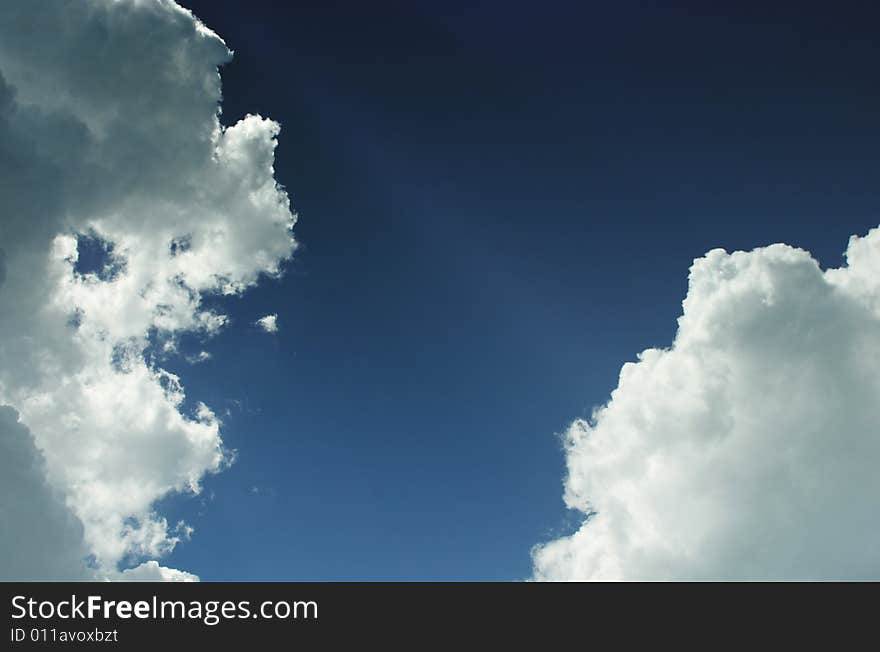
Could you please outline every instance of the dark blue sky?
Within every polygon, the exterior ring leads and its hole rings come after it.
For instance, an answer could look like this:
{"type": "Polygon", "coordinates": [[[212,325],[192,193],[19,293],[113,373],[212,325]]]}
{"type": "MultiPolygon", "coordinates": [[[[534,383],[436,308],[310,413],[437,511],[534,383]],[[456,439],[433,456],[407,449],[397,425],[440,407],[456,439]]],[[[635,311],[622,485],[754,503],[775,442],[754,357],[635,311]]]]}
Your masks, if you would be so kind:
{"type": "Polygon", "coordinates": [[[226,416],[225,439],[240,455],[234,467],[206,481],[203,497],[167,500],[162,512],[191,522],[197,533],[168,560],[209,580],[521,579],[530,575],[530,546],[570,530],[579,520],[561,504],[563,456],[557,433],[607,399],[621,365],[646,347],[670,344],[692,260],[714,246],[741,250],[781,240],[813,251],[824,266],[839,266],[848,237],[878,224],[878,10],[863,2],[821,10],[802,3],[659,3],[303,2],[184,1],[237,52],[223,71],[225,124],[256,112],[282,122],[276,170],[301,216],[295,232],[302,246],[281,281],[266,281],[240,299],[217,301],[234,323],[214,341],[186,344],[213,352],[213,360],[194,367],[175,361],[191,400],[203,400],[226,416]],[[280,333],[262,334],[250,323],[277,311],[280,333]]]}

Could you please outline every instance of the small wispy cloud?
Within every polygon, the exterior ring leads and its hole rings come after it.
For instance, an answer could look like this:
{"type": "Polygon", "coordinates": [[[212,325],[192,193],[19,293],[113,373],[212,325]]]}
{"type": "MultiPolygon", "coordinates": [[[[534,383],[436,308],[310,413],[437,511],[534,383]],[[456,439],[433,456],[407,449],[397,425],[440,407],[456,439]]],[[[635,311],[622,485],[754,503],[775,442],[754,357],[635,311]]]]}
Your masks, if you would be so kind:
{"type": "Polygon", "coordinates": [[[205,351],[200,351],[198,354],[187,356],[186,360],[191,364],[198,364],[209,360],[213,357],[209,352],[205,351]]]}
{"type": "Polygon", "coordinates": [[[254,324],[267,333],[274,333],[278,331],[277,318],[277,314],[272,314],[266,315],[258,319],[254,324]]]}

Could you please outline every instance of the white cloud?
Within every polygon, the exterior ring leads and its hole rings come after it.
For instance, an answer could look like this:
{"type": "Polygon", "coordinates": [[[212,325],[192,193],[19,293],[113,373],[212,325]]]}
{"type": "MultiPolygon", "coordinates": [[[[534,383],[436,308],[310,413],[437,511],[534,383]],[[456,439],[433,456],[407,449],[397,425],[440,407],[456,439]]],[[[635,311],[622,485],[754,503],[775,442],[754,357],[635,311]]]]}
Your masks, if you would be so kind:
{"type": "Polygon", "coordinates": [[[187,356],[187,361],[191,364],[198,364],[212,359],[212,355],[206,351],[200,351],[197,355],[187,356]]]}
{"type": "Polygon", "coordinates": [[[199,581],[198,576],[187,572],[160,566],[155,560],[149,560],[136,567],[127,569],[116,575],[113,579],[117,579],[125,581],[148,582],[195,582],[199,581]]]}
{"type": "Polygon", "coordinates": [[[267,333],[274,333],[278,331],[277,320],[277,314],[269,314],[258,319],[254,324],[267,333]]]}
{"type": "Polygon", "coordinates": [[[730,254],[716,249],[694,263],[677,333],[671,349],[648,349],[621,369],[618,387],[589,421],[576,421],[567,432],[566,505],[591,515],[577,532],[535,548],[533,556],[536,579],[880,579],[880,410],[880,229],[851,240],[847,251],[848,266],[823,272],[809,253],[783,245],[730,254]]]}
{"type": "MultiPolygon", "coordinates": [[[[0,403],[14,407],[45,460],[45,474],[50,489],[60,495],[82,529],[82,540],[96,574],[114,578],[122,559],[157,558],[171,550],[182,537],[152,506],[169,492],[198,492],[204,475],[222,469],[230,457],[222,444],[219,419],[205,404],[186,410],[182,383],[149,356],[149,337],[154,335],[169,355],[180,332],[196,331],[209,336],[227,325],[226,316],[204,309],[201,298],[208,293],[239,294],[265,275],[276,276],[296,247],[291,232],[295,220],[285,191],[275,182],[273,164],[278,124],[252,115],[227,128],[219,123],[220,79],[217,68],[232,56],[220,38],[170,0],[150,2],[19,0],[0,4],[0,314],[0,403]],[[87,237],[106,244],[107,260],[95,273],[80,273],[80,250],[87,237]]],[[[31,499],[24,487],[13,494],[22,505],[31,499]]],[[[171,578],[177,571],[161,568],[160,576],[171,578]]]]}

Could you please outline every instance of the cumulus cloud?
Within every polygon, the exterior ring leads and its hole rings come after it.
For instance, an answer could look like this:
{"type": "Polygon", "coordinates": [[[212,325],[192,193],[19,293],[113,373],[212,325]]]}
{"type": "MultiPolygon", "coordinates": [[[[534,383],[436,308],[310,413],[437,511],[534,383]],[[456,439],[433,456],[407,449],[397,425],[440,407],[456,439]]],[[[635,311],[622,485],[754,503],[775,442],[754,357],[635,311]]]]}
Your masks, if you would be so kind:
{"type": "Polygon", "coordinates": [[[566,505],[587,515],[579,531],[537,547],[533,553],[535,578],[548,580],[593,579],[661,580],[880,579],[880,472],[880,410],[880,229],[851,239],[847,251],[847,266],[823,272],[808,252],[780,244],[745,252],[712,251],[694,262],[675,340],[670,348],[644,350],[635,362],[625,364],[609,401],[588,419],[574,422],[567,433],[566,505]]]}
{"type": "MultiPolygon", "coordinates": [[[[276,277],[296,246],[291,232],[295,219],[286,194],[274,179],[273,161],[279,124],[252,114],[227,127],[219,123],[220,81],[218,67],[232,56],[224,42],[187,11],[169,0],[147,2],[18,0],[0,4],[0,313],[0,404],[14,407],[17,439],[31,441],[42,460],[45,484],[81,529],[81,550],[70,544],[77,561],[54,573],[59,577],[87,571],[98,577],[177,579],[193,576],[159,566],[155,559],[169,552],[183,536],[153,509],[158,499],[172,492],[198,492],[204,475],[221,470],[231,457],[222,444],[220,420],[205,403],[188,408],[181,379],[162,368],[153,349],[173,352],[177,336],[187,331],[209,336],[226,326],[227,318],[202,306],[207,294],[237,295],[267,275],[276,277]],[[146,564],[126,572],[123,561],[147,559],[146,564]]],[[[13,488],[0,519],[37,497],[33,482],[13,488]]],[[[34,567],[23,557],[20,568],[34,567]]]]}
{"type": "Polygon", "coordinates": [[[267,333],[274,333],[278,331],[277,320],[277,314],[269,314],[258,319],[254,324],[267,333]]]}
{"type": "Polygon", "coordinates": [[[126,569],[117,575],[115,579],[126,581],[149,582],[194,582],[199,581],[198,576],[187,572],[160,566],[155,560],[149,560],[133,568],[126,569]]]}

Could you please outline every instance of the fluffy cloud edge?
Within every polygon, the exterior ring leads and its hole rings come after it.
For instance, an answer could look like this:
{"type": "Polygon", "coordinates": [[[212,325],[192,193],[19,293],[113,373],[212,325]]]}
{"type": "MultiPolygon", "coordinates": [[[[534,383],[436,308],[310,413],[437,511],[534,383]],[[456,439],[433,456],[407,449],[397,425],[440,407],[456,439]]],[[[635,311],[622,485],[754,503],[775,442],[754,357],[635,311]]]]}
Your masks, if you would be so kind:
{"type": "Polygon", "coordinates": [[[874,406],[880,390],[880,229],[862,237],[853,236],[847,246],[847,266],[823,271],[809,253],[780,243],[748,252],[714,250],[694,261],[675,339],[669,348],[644,350],[635,362],[623,364],[618,384],[607,403],[571,425],[566,434],[565,505],[585,515],[577,532],[536,546],[531,553],[535,580],[750,580],[877,579],[880,566],[880,528],[870,515],[880,510],[880,485],[875,470],[880,460],[880,418],[874,406]]]}
{"type": "MultiPolygon", "coordinates": [[[[161,360],[150,353],[157,342],[171,356],[180,333],[195,332],[207,338],[229,325],[227,317],[202,308],[203,295],[238,295],[267,276],[278,277],[297,246],[291,231],[296,220],[287,195],[273,176],[279,124],[252,114],[229,126],[220,125],[220,66],[232,56],[224,42],[189,11],[168,0],[147,3],[98,0],[60,5],[49,0],[5,2],[0,8],[0,159],[10,163],[2,198],[8,214],[0,224],[0,403],[14,407],[17,422],[32,436],[51,495],[60,496],[65,518],[79,524],[85,559],[72,564],[68,572],[107,579],[196,580],[196,575],[160,566],[156,559],[168,554],[183,537],[153,510],[157,500],[173,493],[198,493],[204,476],[220,471],[232,460],[222,441],[220,420],[204,402],[189,411],[181,379],[161,367],[161,360]],[[92,272],[84,268],[83,245],[90,239],[109,257],[92,272]]],[[[19,490],[9,510],[39,498],[19,490]]],[[[191,358],[193,364],[208,360],[209,352],[191,358]]],[[[1,573],[15,575],[13,565],[1,573]]]]}

